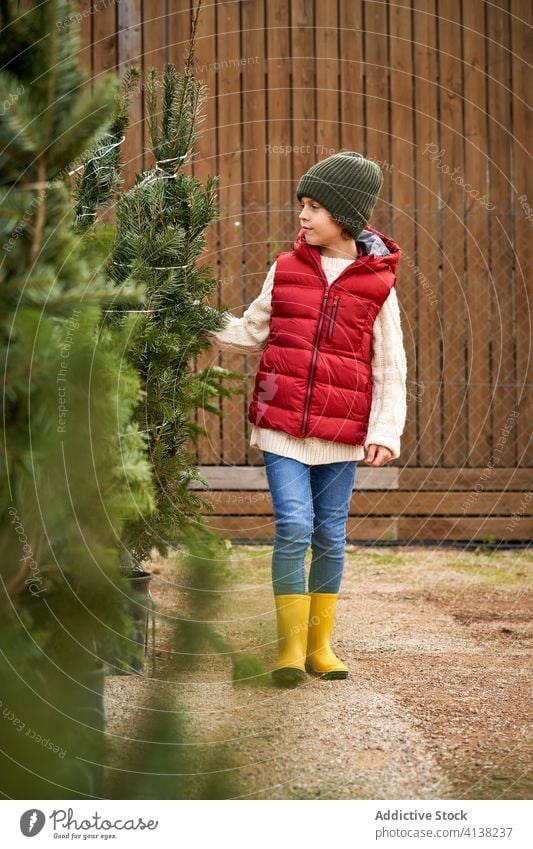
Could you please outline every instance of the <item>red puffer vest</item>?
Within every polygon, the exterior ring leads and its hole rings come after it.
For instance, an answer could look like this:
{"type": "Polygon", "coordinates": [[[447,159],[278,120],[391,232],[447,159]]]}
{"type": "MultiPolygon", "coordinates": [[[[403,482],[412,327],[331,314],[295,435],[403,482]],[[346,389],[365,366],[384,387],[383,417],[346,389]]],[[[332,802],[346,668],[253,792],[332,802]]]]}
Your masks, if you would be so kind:
{"type": "Polygon", "coordinates": [[[396,271],[401,255],[398,244],[368,225],[365,230],[379,236],[390,253],[384,256],[364,253],[358,241],[358,257],[329,285],[321,264],[319,247],[307,244],[303,230],[299,231],[291,252],[280,253],[277,257],[273,288],[269,336],[261,358],[248,414],[249,421],[260,427],[276,429],[298,437],[312,437],[354,445],[365,444],[372,397],[371,367],[373,326],[376,317],[396,280],[396,271]]]}

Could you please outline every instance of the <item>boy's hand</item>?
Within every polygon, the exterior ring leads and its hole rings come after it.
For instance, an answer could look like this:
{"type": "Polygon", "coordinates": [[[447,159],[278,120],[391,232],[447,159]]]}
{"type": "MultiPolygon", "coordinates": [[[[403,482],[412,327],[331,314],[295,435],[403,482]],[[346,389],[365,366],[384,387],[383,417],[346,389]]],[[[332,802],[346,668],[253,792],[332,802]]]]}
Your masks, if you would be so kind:
{"type": "Polygon", "coordinates": [[[376,467],[383,466],[391,460],[393,455],[391,450],[384,446],[373,444],[369,444],[367,454],[364,460],[366,464],[376,467]]]}

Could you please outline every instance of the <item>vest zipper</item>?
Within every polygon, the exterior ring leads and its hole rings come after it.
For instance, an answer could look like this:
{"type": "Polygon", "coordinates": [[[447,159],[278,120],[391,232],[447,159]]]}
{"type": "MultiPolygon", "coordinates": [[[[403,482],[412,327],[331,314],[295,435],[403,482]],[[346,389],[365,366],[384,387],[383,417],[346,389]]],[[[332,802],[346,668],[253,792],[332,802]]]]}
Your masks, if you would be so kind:
{"type": "Polygon", "coordinates": [[[336,319],[336,315],[337,313],[340,296],[336,296],[334,300],[333,306],[330,315],[326,337],[327,342],[332,334],[336,319]]]}
{"type": "Polygon", "coordinates": [[[317,330],[313,344],[313,355],[310,370],[304,410],[301,427],[301,433],[305,434],[309,412],[310,403],[315,370],[318,353],[318,347],[330,291],[335,284],[352,269],[352,265],[348,266],[341,273],[331,284],[329,284],[320,261],[311,249],[309,253],[322,281],[325,289],[321,305],[321,310],[317,330]]]}
{"type": "Polygon", "coordinates": [[[313,345],[313,353],[307,388],[304,410],[301,427],[302,433],[305,433],[309,410],[312,388],[316,366],[316,362],[318,354],[318,346],[323,325],[329,292],[324,292],[321,305],[321,311],[313,345]]]}

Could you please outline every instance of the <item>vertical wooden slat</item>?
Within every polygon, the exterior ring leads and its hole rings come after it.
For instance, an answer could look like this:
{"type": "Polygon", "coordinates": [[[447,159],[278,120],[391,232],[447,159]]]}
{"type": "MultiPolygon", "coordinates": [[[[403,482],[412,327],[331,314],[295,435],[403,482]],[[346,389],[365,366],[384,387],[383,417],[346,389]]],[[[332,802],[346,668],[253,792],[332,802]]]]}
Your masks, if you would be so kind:
{"type": "MultiPolygon", "coordinates": [[[[267,100],[268,122],[266,128],[267,146],[267,167],[268,239],[269,265],[273,263],[278,252],[290,250],[298,228],[298,211],[296,192],[296,183],[291,176],[290,128],[292,119],[291,106],[289,4],[284,0],[275,0],[266,3],[266,34],[267,44],[266,53],[268,81],[266,94],[267,100]]],[[[250,461],[255,462],[251,450],[250,461]]]]}
{"type": "Polygon", "coordinates": [[[191,12],[188,4],[176,4],[170,1],[168,13],[168,61],[173,63],[180,73],[183,69],[186,58],[191,22],[191,12]]]}
{"type": "MultiPolygon", "coordinates": [[[[179,75],[183,73],[188,52],[192,21],[192,10],[190,4],[179,4],[169,3],[167,20],[168,24],[168,61],[174,65],[179,75]]],[[[207,439],[199,441],[198,448],[191,439],[188,449],[192,454],[196,453],[199,463],[218,463],[220,457],[219,446],[215,445],[213,453],[211,449],[211,439],[217,440],[221,426],[216,416],[206,413],[200,409],[195,414],[196,423],[207,429],[210,435],[207,439]]],[[[195,360],[193,367],[196,371],[200,371],[212,362],[212,355],[209,351],[195,360]]],[[[214,265],[213,242],[212,226],[207,233],[208,248],[204,260],[214,265]]],[[[204,73],[198,60],[198,40],[199,34],[197,35],[196,55],[194,60],[195,76],[205,82],[204,73]]],[[[193,162],[185,162],[181,167],[186,174],[193,174],[193,162]]],[[[209,98],[214,97],[214,91],[209,91],[209,98]]],[[[203,128],[205,132],[205,122],[203,128]]]]}
{"type": "Polygon", "coordinates": [[[289,7],[285,0],[274,0],[266,4],[267,71],[268,75],[267,96],[268,121],[266,129],[267,137],[267,158],[268,180],[267,186],[268,218],[269,262],[274,262],[277,253],[283,250],[289,250],[297,230],[298,224],[296,200],[296,186],[291,177],[290,129],[291,119],[290,64],[289,41],[289,7]]]}
{"type": "MultiPolygon", "coordinates": [[[[389,98],[389,63],[387,54],[388,38],[387,7],[386,3],[364,3],[365,94],[366,119],[365,134],[366,155],[377,162],[390,163],[390,142],[388,102],[389,98]]],[[[379,199],[375,207],[370,224],[382,232],[388,232],[390,228],[390,184],[386,179],[379,199]]]]}
{"type": "Polygon", "coordinates": [[[508,233],[511,204],[510,184],[512,139],[511,134],[509,24],[507,2],[496,5],[487,3],[487,53],[488,97],[489,195],[496,208],[489,216],[489,249],[493,295],[492,304],[491,339],[492,389],[492,430],[493,450],[498,447],[498,462],[502,465],[511,465],[515,462],[514,441],[514,421],[508,434],[509,414],[516,408],[514,363],[513,290],[513,277],[511,273],[513,262],[512,233],[508,233]]]}
{"type": "Polygon", "coordinates": [[[340,147],[339,105],[338,76],[339,69],[337,5],[318,1],[315,5],[316,85],[317,117],[316,137],[314,153],[317,162],[337,152],[340,147]]]}
{"type": "MultiPolygon", "coordinates": [[[[143,93],[144,115],[147,116],[147,94],[146,85],[150,71],[154,67],[158,72],[161,83],[168,56],[167,35],[167,12],[165,0],[143,0],[142,6],[143,22],[143,93]]],[[[145,128],[144,151],[144,161],[146,169],[153,168],[155,163],[151,151],[151,143],[147,128],[145,128]]],[[[161,109],[161,99],[159,99],[159,109],[161,109]]]]}
{"type": "Polygon", "coordinates": [[[105,72],[115,70],[117,66],[116,9],[114,5],[100,6],[92,4],[91,9],[93,48],[93,76],[96,80],[99,75],[105,72]]]}
{"type": "Polygon", "coordinates": [[[533,135],[531,84],[531,37],[533,29],[533,8],[529,0],[512,0],[511,7],[512,102],[513,206],[515,214],[515,254],[516,358],[517,392],[516,406],[519,416],[515,421],[516,461],[519,465],[533,465],[533,442],[531,435],[533,416],[533,395],[531,387],[533,381],[531,317],[533,297],[531,249],[533,226],[533,173],[531,165],[531,142],[533,135]]]}
{"type": "Polygon", "coordinates": [[[92,22],[90,12],[89,12],[91,4],[90,0],[80,0],[72,14],[78,14],[82,16],[79,25],[80,48],[79,53],[79,58],[82,65],[89,76],[89,86],[92,75],[92,22]]]}
{"type": "Polygon", "coordinates": [[[434,0],[423,3],[415,0],[413,17],[415,132],[415,169],[417,220],[416,252],[414,257],[404,257],[404,263],[414,276],[418,293],[417,328],[417,365],[416,380],[420,391],[418,403],[418,463],[424,466],[438,465],[440,458],[440,421],[439,402],[441,390],[440,349],[442,303],[439,292],[439,251],[436,210],[438,203],[438,169],[431,159],[431,151],[438,151],[436,74],[436,6],[434,0]]]}
{"type": "MultiPolygon", "coordinates": [[[[209,175],[219,173],[217,146],[217,129],[219,118],[217,114],[217,84],[215,67],[216,55],[216,9],[213,2],[202,6],[199,17],[196,39],[196,77],[207,86],[207,100],[202,109],[203,118],[192,164],[192,174],[204,184],[209,175]]],[[[201,440],[198,449],[199,462],[221,462],[220,443],[220,418],[214,414],[198,410],[198,419],[201,426],[206,428],[211,436],[206,440],[201,440]]],[[[202,259],[213,266],[216,274],[217,246],[217,226],[215,222],[206,230],[206,251],[202,259]]],[[[198,359],[197,368],[202,368],[212,363],[216,354],[209,350],[198,359]]],[[[183,61],[187,55],[189,34],[182,33],[184,37],[183,61]]],[[[183,17],[179,25],[183,29],[184,22],[183,17]]]]}
{"type": "MultiPolygon", "coordinates": [[[[93,81],[97,81],[101,75],[110,72],[116,71],[118,62],[117,45],[117,32],[116,9],[115,5],[100,6],[93,3],[90,7],[92,26],[93,50],[93,81]]],[[[113,220],[114,211],[111,206],[100,215],[103,221],[113,220]]]]}
{"type": "Polygon", "coordinates": [[[391,163],[382,163],[385,186],[389,185],[391,190],[393,222],[391,237],[399,244],[404,257],[400,264],[396,286],[396,291],[400,305],[402,328],[407,358],[407,418],[401,441],[401,466],[412,462],[416,454],[416,410],[418,401],[419,389],[416,379],[416,322],[417,281],[407,261],[413,258],[416,232],[415,223],[415,182],[414,163],[412,63],[409,48],[412,42],[411,11],[408,6],[392,5],[390,12],[391,126],[400,130],[391,134],[391,163]]]}
{"type": "Polygon", "coordinates": [[[143,47],[145,66],[146,70],[154,66],[161,73],[164,69],[169,57],[168,41],[167,0],[143,0],[143,35],[144,43],[143,47]]]}
{"type": "MultiPolygon", "coordinates": [[[[196,176],[203,181],[209,173],[215,173],[216,142],[213,146],[217,125],[216,114],[216,85],[214,39],[204,42],[211,26],[214,38],[215,28],[214,10],[211,6],[207,29],[202,22],[203,9],[200,14],[196,43],[196,51],[194,61],[194,70],[196,78],[208,86],[208,101],[203,110],[204,120],[199,128],[200,140],[196,146],[193,161],[182,166],[185,172],[196,176]],[[211,138],[211,146],[207,142],[207,138],[211,138]]],[[[168,19],[169,47],[168,54],[169,61],[174,64],[179,74],[183,73],[188,53],[192,21],[192,8],[170,4],[168,19]]],[[[199,409],[196,414],[196,422],[208,431],[210,437],[199,440],[197,450],[191,440],[189,451],[196,452],[199,464],[215,464],[221,461],[221,441],[220,437],[222,425],[218,416],[199,409]]],[[[217,223],[208,228],[206,235],[206,251],[201,262],[211,265],[215,274],[218,274],[217,262],[218,254],[217,223]]],[[[195,361],[195,368],[199,371],[212,364],[219,357],[214,348],[210,349],[195,361]]]]}
{"type": "Polygon", "coordinates": [[[465,227],[466,243],[467,350],[468,440],[463,462],[471,466],[482,466],[490,456],[490,379],[489,362],[491,289],[488,247],[488,206],[490,202],[487,179],[488,156],[486,126],[488,106],[486,101],[484,7],[483,0],[463,4],[465,49],[463,68],[464,81],[465,137],[464,171],[465,183],[471,188],[465,199],[466,207],[465,227]]]}
{"type": "MultiPolygon", "coordinates": [[[[244,63],[242,68],[243,138],[244,155],[243,166],[243,199],[246,217],[243,230],[246,243],[246,269],[245,301],[248,305],[259,293],[269,266],[266,207],[266,114],[264,30],[264,0],[248,0],[242,7],[242,56],[244,63]]],[[[245,357],[246,369],[249,373],[247,384],[247,394],[243,397],[246,446],[246,459],[248,455],[249,432],[252,425],[247,421],[247,409],[252,397],[255,375],[259,361],[259,353],[245,357]]],[[[249,456],[254,463],[258,458],[256,449],[249,456]]]]}
{"type": "Polygon", "coordinates": [[[294,184],[295,188],[301,176],[315,163],[316,121],[314,92],[315,84],[315,68],[313,50],[314,3],[303,0],[291,0],[290,6],[291,14],[290,38],[292,85],[292,136],[291,127],[287,128],[288,143],[294,145],[292,161],[294,184]]]}
{"type": "MultiPolygon", "coordinates": [[[[217,78],[219,168],[223,175],[219,189],[219,202],[220,206],[218,275],[221,281],[219,295],[221,301],[239,316],[248,304],[242,302],[247,299],[243,292],[243,261],[245,249],[243,245],[243,216],[241,210],[241,196],[243,187],[241,141],[241,68],[240,59],[244,57],[241,42],[239,2],[223,3],[218,8],[217,58],[219,67],[217,78]]],[[[244,464],[246,451],[244,419],[246,414],[242,394],[223,400],[224,419],[222,423],[224,438],[219,448],[225,463],[244,464]]],[[[222,366],[237,371],[245,372],[245,359],[241,354],[225,352],[222,357],[222,366]]],[[[211,441],[212,451],[221,440],[217,431],[211,441]]]]}
{"type": "MultiPolygon", "coordinates": [[[[123,0],[118,6],[118,62],[119,72],[122,78],[127,67],[134,64],[142,70],[142,0],[123,0]]],[[[144,169],[143,157],[144,137],[144,129],[142,99],[142,78],[138,87],[131,97],[130,118],[130,124],[122,150],[124,169],[123,179],[125,188],[129,188],[133,184],[136,174],[144,169]]]]}
{"type": "Polygon", "coordinates": [[[362,88],[364,68],[363,63],[362,14],[363,0],[339,0],[339,48],[340,70],[340,148],[363,153],[364,145],[363,95],[362,88]]]}
{"type": "Polygon", "coordinates": [[[451,176],[456,172],[463,173],[462,77],[462,37],[460,0],[442,0],[439,5],[439,42],[440,80],[438,88],[440,108],[440,145],[439,168],[441,173],[440,194],[442,208],[441,233],[443,299],[442,304],[443,371],[444,381],[442,392],[443,438],[443,463],[447,466],[461,465],[467,449],[466,434],[465,356],[466,352],[464,250],[464,220],[465,194],[460,182],[451,176]]]}

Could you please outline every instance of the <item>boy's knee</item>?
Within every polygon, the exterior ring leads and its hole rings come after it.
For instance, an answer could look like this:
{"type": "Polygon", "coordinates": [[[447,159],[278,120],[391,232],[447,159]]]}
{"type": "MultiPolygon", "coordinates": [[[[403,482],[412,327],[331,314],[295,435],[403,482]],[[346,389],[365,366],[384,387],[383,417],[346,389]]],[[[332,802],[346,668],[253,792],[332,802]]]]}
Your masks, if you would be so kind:
{"type": "Polygon", "coordinates": [[[276,535],[286,541],[305,543],[309,544],[311,540],[312,530],[311,522],[306,521],[303,517],[301,519],[297,517],[290,517],[276,522],[276,535]]]}
{"type": "Polygon", "coordinates": [[[312,535],[312,545],[330,551],[339,548],[340,550],[344,550],[346,539],[344,527],[339,533],[339,528],[329,527],[323,527],[315,530],[312,535]]]}

